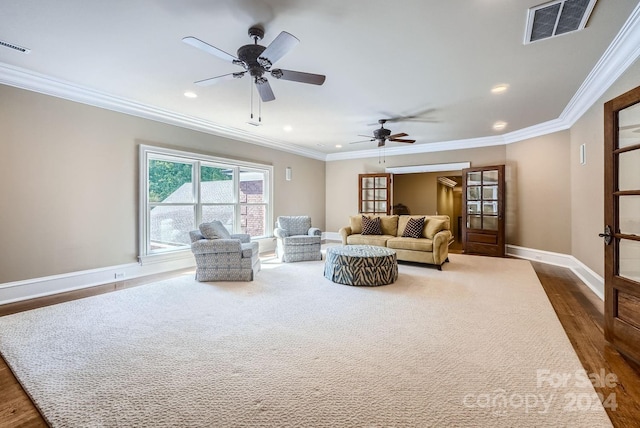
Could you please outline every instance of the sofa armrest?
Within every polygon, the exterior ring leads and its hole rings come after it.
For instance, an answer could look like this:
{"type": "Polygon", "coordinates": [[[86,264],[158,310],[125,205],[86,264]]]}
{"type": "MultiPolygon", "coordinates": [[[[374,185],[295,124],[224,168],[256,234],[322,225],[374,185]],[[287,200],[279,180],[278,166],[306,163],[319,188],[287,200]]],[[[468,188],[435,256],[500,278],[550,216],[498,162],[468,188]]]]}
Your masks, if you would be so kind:
{"type": "Polygon", "coordinates": [[[311,227],[308,231],[308,235],[311,236],[321,236],[322,233],[320,229],[315,227],[311,227]]]}
{"type": "Polygon", "coordinates": [[[347,227],[344,227],[339,230],[339,234],[341,235],[342,241],[342,245],[347,245],[347,237],[352,234],[352,230],[350,226],[345,226],[347,227]]]}
{"type": "Polygon", "coordinates": [[[194,254],[226,253],[238,253],[242,252],[240,239],[202,239],[191,244],[191,249],[194,254]]]}
{"type": "Polygon", "coordinates": [[[448,248],[450,239],[452,235],[450,230],[443,230],[435,234],[433,241],[433,252],[434,262],[438,265],[444,263],[448,256],[448,248]]]}
{"type": "Polygon", "coordinates": [[[231,234],[231,238],[234,239],[239,239],[241,243],[247,243],[251,242],[251,239],[250,234],[231,234]]]}

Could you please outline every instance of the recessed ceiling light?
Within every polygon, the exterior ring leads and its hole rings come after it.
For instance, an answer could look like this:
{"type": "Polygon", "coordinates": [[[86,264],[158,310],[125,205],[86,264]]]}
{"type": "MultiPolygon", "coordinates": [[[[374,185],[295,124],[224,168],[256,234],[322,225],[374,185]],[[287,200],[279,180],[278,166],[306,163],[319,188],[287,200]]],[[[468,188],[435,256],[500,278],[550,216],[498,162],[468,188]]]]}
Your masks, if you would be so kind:
{"type": "Polygon", "coordinates": [[[498,121],[493,124],[493,129],[497,131],[500,131],[506,128],[507,124],[506,122],[502,121],[498,121]]]}
{"type": "Polygon", "coordinates": [[[340,144],[336,144],[335,147],[338,148],[342,148],[342,145],[340,144]]]}
{"type": "Polygon", "coordinates": [[[185,93],[184,91],[184,96],[188,98],[197,98],[197,94],[191,91],[186,91],[185,93]]]}
{"type": "Polygon", "coordinates": [[[294,128],[290,125],[285,125],[283,128],[284,131],[287,132],[291,132],[293,129],[294,128]]]}
{"type": "Polygon", "coordinates": [[[509,84],[498,84],[493,87],[492,86],[491,92],[494,94],[501,94],[505,92],[509,89],[509,84]]]}

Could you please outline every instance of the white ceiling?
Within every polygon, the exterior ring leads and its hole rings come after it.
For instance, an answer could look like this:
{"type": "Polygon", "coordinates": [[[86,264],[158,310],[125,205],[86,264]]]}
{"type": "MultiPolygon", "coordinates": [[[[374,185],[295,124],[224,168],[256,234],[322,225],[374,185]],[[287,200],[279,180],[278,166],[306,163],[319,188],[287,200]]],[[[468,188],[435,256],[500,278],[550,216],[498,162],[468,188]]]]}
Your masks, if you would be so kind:
{"type": "Polygon", "coordinates": [[[377,153],[376,142],[349,144],[373,133],[378,119],[423,113],[424,122],[399,122],[386,124],[393,133],[405,131],[416,144],[387,143],[387,154],[437,150],[502,143],[524,136],[568,127],[639,54],[640,0],[598,0],[585,30],[530,44],[523,43],[528,8],[540,4],[544,0],[404,0],[396,3],[380,0],[126,0],[97,1],[77,0],[22,0],[3,3],[0,15],[0,40],[32,49],[28,55],[0,46],[0,82],[274,147],[321,159],[360,157],[377,153]],[[298,37],[301,43],[278,62],[276,67],[327,75],[323,87],[269,78],[277,100],[262,104],[262,126],[250,126],[250,77],[200,88],[192,82],[242,69],[183,43],[180,39],[191,35],[234,55],[239,46],[252,43],[246,30],[259,22],[267,31],[261,44],[266,46],[283,30],[298,37]],[[509,90],[501,95],[491,95],[490,88],[501,83],[509,84],[509,90]],[[498,133],[491,128],[495,121],[507,122],[507,127],[498,133]],[[183,94],[187,89],[198,93],[198,99],[188,99],[183,94]],[[285,124],[294,128],[290,133],[283,130],[285,124]]]}

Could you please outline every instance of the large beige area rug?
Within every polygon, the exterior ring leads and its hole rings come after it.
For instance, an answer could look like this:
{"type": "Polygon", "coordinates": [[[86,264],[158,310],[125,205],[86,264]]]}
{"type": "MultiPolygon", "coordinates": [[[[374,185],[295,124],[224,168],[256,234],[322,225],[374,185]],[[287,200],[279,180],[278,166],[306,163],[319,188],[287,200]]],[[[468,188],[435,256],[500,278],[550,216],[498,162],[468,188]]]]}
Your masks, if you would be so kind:
{"type": "Polygon", "coordinates": [[[580,364],[530,264],[526,261],[454,255],[441,272],[429,267],[400,264],[398,282],[383,287],[352,287],[333,283],[323,277],[323,262],[279,263],[267,260],[253,283],[197,283],[191,275],[0,318],[0,351],[49,423],[55,427],[296,427],[602,427],[611,425],[590,384],[585,385],[580,364]]]}

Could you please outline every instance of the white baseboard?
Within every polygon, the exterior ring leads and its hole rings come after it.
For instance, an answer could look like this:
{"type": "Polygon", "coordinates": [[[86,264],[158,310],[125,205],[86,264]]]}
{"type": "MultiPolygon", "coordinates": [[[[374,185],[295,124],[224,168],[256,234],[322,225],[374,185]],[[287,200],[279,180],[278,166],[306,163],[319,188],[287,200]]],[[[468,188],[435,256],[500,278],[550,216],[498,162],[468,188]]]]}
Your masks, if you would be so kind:
{"type": "Polygon", "coordinates": [[[568,268],[588,287],[602,300],[604,300],[604,279],[583,263],[571,255],[527,248],[513,245],[506,245],[506,251],[507,255],[514,257],[545,263],[568,268]]]}
{"type": "MultiPolygon", "coordinates": [[[[139,263],[132,263],[50,276],[5,283],[0,284],[0,305],[68,292],[101,285],[125,281],[146,276],[195,267],[195,260],[190,250],[151,256],[141,257],[139,263]]],[[[258,241],[261,253],[273,252],[275,248],[275,238],[266,238],[258,241]]]]}
{"type": "MultiPolygon", "coordinates": [[[[87,288],[95,286],[129,280],[146,276],[195,267],[195,262],[193,256],[189,251],[161,262],[145,263],[132,263],[31,279],[0,284],[0,305],[87,288]]],[[[604,279],[573,256],[511,245],[507,245],[507,254],[513,257],[546,263],[571,269],[600,299],[604,300],[604,279]]],[[[322,237],[324,241],[334,241],[341,242],[341,235],[336,232],[324,232],[322,237]]],[[[269,252],[275,245],[273,240],[264,240],[260,245],[260,252],[269,252]]]]}
{"type": "Polygon", "coordinates": [[[337,232],[323,232],[322,237],[323,241],[335,241],[342,242],[342,240],[341,235],[337,232]]]}
{"type": "Polygon", "coordinates": [[[145,276],[194,267],[195,260],[191,252],[184,252],[182,257],[175,257],[170,260],[145,264],[133,263],[113,266],[31,279],[0,284],[0,305],[42,297],[101,285],[129,280],[145,276]]]}

